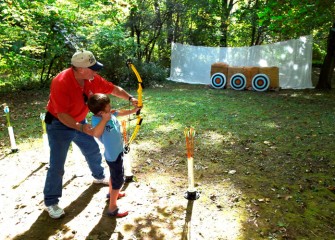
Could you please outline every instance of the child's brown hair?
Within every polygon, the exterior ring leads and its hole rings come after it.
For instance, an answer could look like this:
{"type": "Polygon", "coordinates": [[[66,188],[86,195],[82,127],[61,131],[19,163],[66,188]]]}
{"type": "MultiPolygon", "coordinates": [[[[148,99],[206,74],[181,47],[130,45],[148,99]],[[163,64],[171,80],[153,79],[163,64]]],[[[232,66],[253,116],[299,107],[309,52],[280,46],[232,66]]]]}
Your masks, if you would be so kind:
{"type": "Polygon", "coordinates": [[[108,95],[99,93],[97,94],[93,94],[88,100],[87,104],[90,111],[95,114],[98,114],[99,112],[104,110],[107,104],[110,104],[110,99],[108,95]]]}

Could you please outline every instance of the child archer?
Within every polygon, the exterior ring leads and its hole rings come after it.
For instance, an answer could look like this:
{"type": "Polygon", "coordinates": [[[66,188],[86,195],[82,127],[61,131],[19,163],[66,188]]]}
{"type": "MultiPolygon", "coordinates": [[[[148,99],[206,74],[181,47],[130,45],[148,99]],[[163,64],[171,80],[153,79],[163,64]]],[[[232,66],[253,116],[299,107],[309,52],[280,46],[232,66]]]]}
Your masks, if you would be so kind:
{"type": "Polygon", "coordinates": [[[130,110],[111,110],[109,95],[103,94],[93,94],[88,100],[88,107],[93,114],[92,118],[93,134],[96,137],[101,141],[105,149],[104,155],[110,171],[109,192],[110,197],[107,215],[115,217],[124,217],[128,215],[128,211],[120,211],[117,205],[117,199],[126,195],[125,193],[121,193],[120,190],[124,182],[123,153],[124,148],[120,124],[116,117],[117,116],[125,116],[137,112],[140,108],[136,107],[130,110]]]}

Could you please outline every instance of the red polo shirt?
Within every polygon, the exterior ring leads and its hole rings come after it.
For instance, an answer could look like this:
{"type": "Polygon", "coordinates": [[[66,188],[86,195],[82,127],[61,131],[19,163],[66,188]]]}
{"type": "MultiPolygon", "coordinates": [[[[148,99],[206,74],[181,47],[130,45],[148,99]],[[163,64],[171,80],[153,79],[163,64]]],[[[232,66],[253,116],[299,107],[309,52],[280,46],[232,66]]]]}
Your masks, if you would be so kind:
{"type": "Polygon", "coordinates": [[[49,100],[47,105],[47,109],[50,113],[56,117],[58,113],[66,113],[73,117],[77,122],[84,120],[89,110],[84,100],[83,94],[85,93],[88,97],[95,93],[100,93],[111,94],[114,88],[114,85],[98,75],[95,75],[94,80],[90,81],[85,79],[84,87],[82,88],[74,77],[74,73],[72,68],[70,68],[65,70],[60,73],[53,79],[51,84],[49,100]]]}

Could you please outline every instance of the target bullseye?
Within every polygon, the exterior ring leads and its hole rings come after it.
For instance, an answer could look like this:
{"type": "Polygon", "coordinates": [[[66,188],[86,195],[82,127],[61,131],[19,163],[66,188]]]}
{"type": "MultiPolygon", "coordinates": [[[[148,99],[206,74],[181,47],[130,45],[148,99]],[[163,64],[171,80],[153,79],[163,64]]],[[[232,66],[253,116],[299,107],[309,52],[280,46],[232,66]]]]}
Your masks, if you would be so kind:
{"type": "Polygon", "coordinates": [[[237,73],[233,75],[230,80],[230,86],[235,90],[244,90],[246,86],[246,79],[245,75],[244,75],[241,73],[237,73]]]}
{"type": "Polygon", "coordinates": [[[211,83],[213,88],[220,89],[224,88],[226,84],[226,76],[222,73],[217,72],[219,73],[214,73],[211,77],[211,83]]]}
{"type": "Polygon", "coordinates": [[[252,88],[257,91],[265,91],[269,88],[270,82],[270,81],[269,77],[265,74],[258,74],[254,76],[252,80],[252,88]]]}

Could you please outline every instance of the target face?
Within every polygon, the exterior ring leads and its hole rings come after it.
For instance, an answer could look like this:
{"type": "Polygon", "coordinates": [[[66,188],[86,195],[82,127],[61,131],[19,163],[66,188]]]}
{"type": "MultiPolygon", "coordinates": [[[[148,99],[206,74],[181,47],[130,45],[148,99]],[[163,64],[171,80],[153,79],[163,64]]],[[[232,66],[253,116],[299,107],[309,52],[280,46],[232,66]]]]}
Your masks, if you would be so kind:
{"type": "Polygon", "coordinates": [[[230,80],[230,86],[235,90],[244,90],[246,86],[246,77],[241,73],[237,73],[233,75],[230,80]]]}
{"type": "Polygon", "coordinates": [[[257,91],[265,91],[269,88],[270,82],[270,81],[269,77],[265,74],[258,74],[254,76],[252,80],[252,88],[257,91]]]}
{"type": "Polygon", "coordinates": [[[214,73],[211,78],[211,81],[213,88],[220,89],[225,87],[226,83],[226,76],[222,73],[214,73]]]}

